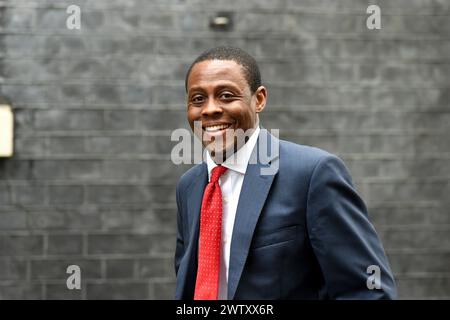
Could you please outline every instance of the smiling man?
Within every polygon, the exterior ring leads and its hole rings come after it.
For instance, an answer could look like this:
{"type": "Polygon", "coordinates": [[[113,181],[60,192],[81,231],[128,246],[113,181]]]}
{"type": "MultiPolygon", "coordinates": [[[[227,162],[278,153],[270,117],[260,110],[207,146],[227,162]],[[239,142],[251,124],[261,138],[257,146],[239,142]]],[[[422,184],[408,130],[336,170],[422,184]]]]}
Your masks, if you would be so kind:
{"type": "Polygon", "coordinates": [[[178,212],[177,219],[178,230],[175,257],[175,269],[177,276],[176,299],[388,299],[396,297],[395,283],[380,241],[368,217],[365,205],[353,187],[348,170],[338,157],[319,149],[295,144],[278,139],[259,126],[258,114],[265,109],[268,91],[261,83],[261,77],[257,63],[249,54],[239,48],[219,47],[206,51],[193,62],[186,76],[187,115],[190,126],[206,148],[206,160],[190,169],[181,177],[176,190],[178,212]],[[269,175],[262,174],[263,168],[275,164],[277,169],[269,175]],[[268,149],[266,145],[277,145],[277,152],[268,149]]]}

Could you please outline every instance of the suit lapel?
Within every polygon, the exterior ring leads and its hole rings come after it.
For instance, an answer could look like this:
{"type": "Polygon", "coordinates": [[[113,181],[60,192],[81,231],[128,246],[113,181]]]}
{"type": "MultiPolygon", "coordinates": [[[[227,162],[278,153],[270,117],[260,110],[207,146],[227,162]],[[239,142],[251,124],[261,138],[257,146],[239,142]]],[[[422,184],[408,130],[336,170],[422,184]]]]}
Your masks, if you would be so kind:
{"type": "Polygon", "coordinates": [[[182,264],[187,271],[183,274],[187,277],[184,281],[180,281],[186,286],[181,290],[183,291],[182,296],[186,299],[193,299],[194,295],[195,285],[197,270],[198,239],[199,237],[199,228],[201,205],[204,190],[208,182],[207,165],[203,163],[195,180],[190,187],[190,192],[187,197],[188,211],[188,215],[189,244],[185,256],[187,260],[182,264]]]}
{"type": "Polygon", "coordinates": [[[272,138],[272,142],[278,143],[277,139],[269,134],[265,129],[261,129],[257,144],[253,151],[252,158],[257,160],[255,164],[249,163],[243,183],[237,208],[232,237],[229,268],[228,287],[228,299],[233,299],[247,258],[254,231],[274,178],[278,170],[275,170],[272,174],[268,175],[261,174],[261,169],[266,168],[274,161],[278,161],[278,153],[270,152],[265,154],[272,154],[267,160],[265,165],[259,156],[258,149],[260,145],[259,141],[264,134],[263,140],[267,141],[269,146],[272,138]]]}
{"type": "Polygon", "coordinates": [[[188,218],[190,237],[194,233],[199,233],[199,220],[203,195],[204,190],[208,182],[208,178],[207,165],[203,162],[200,169],[196,179],[192,184],[190,188],[190,192],[187,199],[188,207],[188,218]]]}

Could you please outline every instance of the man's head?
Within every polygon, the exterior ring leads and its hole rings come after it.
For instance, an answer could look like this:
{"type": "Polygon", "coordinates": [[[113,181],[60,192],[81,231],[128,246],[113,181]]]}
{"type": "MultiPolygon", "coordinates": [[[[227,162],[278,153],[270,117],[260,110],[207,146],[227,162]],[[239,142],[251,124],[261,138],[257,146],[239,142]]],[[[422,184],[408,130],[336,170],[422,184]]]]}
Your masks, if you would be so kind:
{"type": "Polygon", "coordinates": [[[260,85],[261,87],[261,77],[260,73],[259,68],[255,59],[249,54],[243,50],[239,48],[226,46],[221,46],[209,49],[204,52],[194,60],[187,72],[185,80],[185,84],[186,92],[188,92],[188,79],[193,67],[198,63],[203,61],[218,60],[224,61],[225,60],[233,61],[240,65],[243,69],[244,76],[252,92],[254,94],[260,85]]]}
{"type": "Polygon", "coordinates": [[[209,50],[200,55],[193,63],[189,69],[186,77],[187,109],[189,124],[194,131],[194,121],[200,121],[202,128],[201,132],[203,137],[202,142],[212,152],[221,152],[228,155],[242,146],[237,143],[236,138],[226,140],[227,133],[241,129],[245,131],[255,128],[258,122],[257,114],[264,109],[267,97],[267,89],[261,85],[261,79],[258,66],[254,58],[241,49],[230,47],[218,47],[209,50]],[[221,139],[221,144],[215,143],[221,139]]]}

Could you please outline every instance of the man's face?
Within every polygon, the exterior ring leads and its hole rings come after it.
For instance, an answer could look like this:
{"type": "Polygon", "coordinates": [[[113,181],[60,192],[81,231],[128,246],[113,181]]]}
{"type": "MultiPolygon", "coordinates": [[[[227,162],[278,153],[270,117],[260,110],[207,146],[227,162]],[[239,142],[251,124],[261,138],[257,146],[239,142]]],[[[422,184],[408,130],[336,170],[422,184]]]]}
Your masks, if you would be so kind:
{"type": "Polygon", "coordinates": [[[194,121],[201,121],[201,134],[203,135],[202,144],[210,151],[214,153],[220,152],[224,155],[231,155],[233,149],[237,149],[241,146],[236,146],[236,139],[226,139],[227,133],[229,138],[231,130],[241,129],[244,131],[255,128],[257,114],[263,110],[266,102],[266,89],[261,85],[253,95],[245,77],[242,66],[231,60],[207,60],[195,64],[192,69],[187,82],[187,113],[189,124],[193,130],[198,136],[199,132],[194,131],[194,121]],[[211,142],[212,141],[221,141],[221,143],[211,142]]]}

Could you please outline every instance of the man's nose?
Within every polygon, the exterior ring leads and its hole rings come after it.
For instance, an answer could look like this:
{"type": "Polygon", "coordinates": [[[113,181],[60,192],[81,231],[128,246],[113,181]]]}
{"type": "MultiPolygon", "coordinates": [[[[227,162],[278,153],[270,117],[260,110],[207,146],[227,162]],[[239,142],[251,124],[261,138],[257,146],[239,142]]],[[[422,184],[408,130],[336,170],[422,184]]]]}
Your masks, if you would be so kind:
{"type": "Polygon", "coordinates": [[[223,111],[219,103],[213,99],[208,99],[206,103],[202,109],[202,116],[209,116],[220,113],[223,111]]]}

